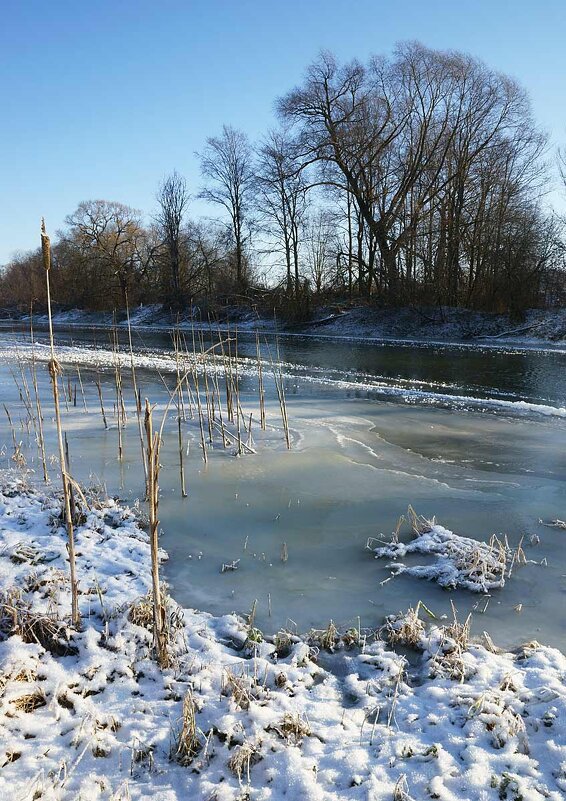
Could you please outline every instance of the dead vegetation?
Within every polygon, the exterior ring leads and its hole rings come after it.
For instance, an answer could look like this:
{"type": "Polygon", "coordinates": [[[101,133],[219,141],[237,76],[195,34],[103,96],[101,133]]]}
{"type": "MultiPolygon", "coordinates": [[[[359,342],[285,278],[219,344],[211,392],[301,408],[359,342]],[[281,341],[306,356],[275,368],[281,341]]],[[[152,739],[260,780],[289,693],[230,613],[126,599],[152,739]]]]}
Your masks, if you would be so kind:
{"type": "Polygon", "coordinates": [[[261,743],[256,743],[246,740],[243,744],[235,747],[234,752],[228,763],[228,767],[241,783],[244,777],[247,784],[250,784],[251,776],[251,767],[259,762],[262,759],[260,751],[261,743]]]}
{"type": "Polygon", "coordinates": [[[264,702],[269,692],[266,684],[267,680],[267,674],[261,679],[255,674],[249,674],[244,667],[239,675],[238,675],[228,668],[225,668],[222,678],[222,684],[221,691],[222,695],[231,697],[238,708],[242,710],[247,710],[252,702],[264,702]]]}
{"type": "Polygon", "coordinates": [[[72,631],[65,622],[59,619],[56,613],[50,614],[34,611],[29,603],[23,599],[19,590],[13,588],[6,591],[0,595],[0,631],[8,635],[19,635],[25,643],[37,643],[54,655],[61,656],[73,655],[79,652],[71,639],[72,631]]]}
{"type": "Polygon", "coordinates": [[[527,562],[521,543],[513,550],[505,539],[494,535],[486,542],[458,535],[438,525],[434,519],[430,520],[418,515],[410,506],[407,515],[414,538],[406,544],[399,540],[399,523],[389,542],[372,537],[368,539],[366,547],[374,553],[377,558],[401,559],[408,554],[418,553],[436,556],[436,561],[430,565],[407,566],[401,562],[395,561],[389,565],[395,575],[402,573],[434,581],[448,589],[460,587],[477,592],[485,592],[494,588],[502,588],[516,564],[523,564],[527,562]]]}
{"type": "Polygon", "coordinates": [[[453,617],[452,622],[435,630],[437,637],[429,664],[431,676],[445,677],[463,682],[471,673],[465,656],[470,640],[471,614],[462,622],[458,620],[456,609],[452,603],[453,617]]]}
{"type": "MultiPolygon", "coordinates": [[[[160,586],[160,601],[157,607],[159,609],[161,646],[162,650],[159,660],[163,667],[172,665],[174,647],[177,642],[177,637],[184,627],[183,609],[173,602],[167,591],[167,587],[163,582],[160,586]]],[[[153,601],[153,589],[149,591],[130,605],[128,612],[128,620],[135,625],[142,627],[151,632],[154,632],[155,610],[156,606],[153,601]]]]}
{"type": "Polygon", "coordinates": [[[11,547],[9,560],[15,564],[23,564],[27,563],[31,565],[36,565],[42,562],[44,558],[40,550],[31,542],[20,541],[11,547]]]}
{"type": "Polygon", "coordinates": [[[29,593],[38,593],[44,597],[53,596],[61,587],[65,587],[69,582],[69,577],[63,570],[56,568],[50,568],[40,573],[34,572],[27,575],[24,580],[23,585],[24,592],[29,593]]]}
{"type": "Polygon", "coordinates": [[[28,713],[32,713],[37,709],[46,706],[47,702],[45,694],[41,688],[36,688],[34,690],[10,699],[10,704],[12,708],[19,712],[28,713]]]}
{"type": "Polygon", "coordinates": [[[180,728],[175,734],[170,754],[170,758],[183,766],[187,766],[191,764],[195,757],[201,751],[202,745],[199,737],[196,719],[196,705],[193,698],[192,692],[188,690],[184,698],[183,703],[181,722],[180,728]]]}
{"type": "Polygon", "coordinates": [[[419,616],[419,605],[415,608],[410,607],[406,612],[388,616],[385,623],[380,632],[391,646],[401,646],[415,649],[421,646],[425,632],[425,627],[419,616]]]}
{"type": "Polygon", "coordinates": [[[305,737],[310,737],[312,733],[308,721],[299,714],[286,713],[280,722],[269,726],[268,730],[273,731],[281,738],[294,745],[300,744],[305,737]]]}

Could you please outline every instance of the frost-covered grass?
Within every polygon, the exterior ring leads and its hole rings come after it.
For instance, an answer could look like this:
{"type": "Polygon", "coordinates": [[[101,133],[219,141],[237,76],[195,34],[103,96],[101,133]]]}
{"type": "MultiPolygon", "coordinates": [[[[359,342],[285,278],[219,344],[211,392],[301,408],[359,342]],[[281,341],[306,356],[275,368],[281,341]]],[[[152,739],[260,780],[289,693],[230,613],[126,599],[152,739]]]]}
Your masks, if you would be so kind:
{"type": "Polygon", "coordinates": [[[320,634],[316,646],[282,633],[272,641],[234,615],[217,618],[168,603],[171,667],[160,671],[152,655],[151,616],[146,612],[150,580],[149,543],[135,512],[108,501],[93,505],[75,532],[83,630],[74,633],[64,625],[70,606],[65,543],[59,498],[5,479],[0,494],[0,577],[2,596],[0,659],[0,799],[103,799],[256,800],[427,799],[483,801],[563,799],[566,792],[566,658],[557,650],[531,643],[513,655],[469,642],[466,624],[456,620],[427,630],[417,611],[388,620],[384,639],[320,634]],[[49,620],[57,636],[49,637],[50,627],[29,628],[36,621],[49,620]],[[326,645],[339,653],[318,660],[319,649],[326,645]],[[410,662],[392,647],[412,646],[410,662]]]}
{"type": "Polygon", "coordinates": [[[411,508],[408,509],[413,522],[412,528],[413,538],[410,542],[401,542],[396,531],[390,542],[375,547],[376,543],[382,541],[372,537],[368,539],[367,547],[374,552],[376,558],[401,559],[412,553],[435,557],[431,564],[409,565],[396,561],[389,564],[393,575],[405,574],[415,577],[435,581],[441,586],[447,589],[463,588],[471,591],[484,593],[490,590],[503,588],[516,562],[523,563],[527,560],[520,544],[515,550],[511,549],[503,536],[492,536],[488,542],[481,541],[459,535],[432,521],[417,517],[411,508]]]}

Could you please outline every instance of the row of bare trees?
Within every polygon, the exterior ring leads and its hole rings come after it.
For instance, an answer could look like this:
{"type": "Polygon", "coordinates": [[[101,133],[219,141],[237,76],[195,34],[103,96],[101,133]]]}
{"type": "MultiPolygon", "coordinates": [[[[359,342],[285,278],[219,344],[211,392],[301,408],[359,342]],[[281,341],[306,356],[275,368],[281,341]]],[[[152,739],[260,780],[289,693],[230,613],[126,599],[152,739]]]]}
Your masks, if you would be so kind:
{"type": "MultiPolygon", "coordinates": [[[[218,219],[196,222],[188,216],[190,194],[184,178],[175,171],[162,182],[157,194],[157,210],[148,226],[140,213],[122,204],[103,201],[83,202],[69,218],[53,249],[53,288],[59,302],[90,308],[109,308],[132,303],[162,302],[178,310],[193,302],[246,301],[262,293],[272,305],[279,297],[303,310],[305,297],[372,300],[392,304],[449,304],[518,314],[527,306],[558,300],[563,289],[564,242],[562,221],[542,203],[551,178],[546,137],[534,121],[527,95],[517,83],[466,54],[431,50],[417,43],[400,44],[393,55],[340,65],[331,54],[322,54],[307,70],[303,83],[278,101],[279,125],[255,148],[243,133],[225,125],[219,136],[209,138],[199,157],[205,184],[197,196],[219,210],[218,219]]],[[[0,278],[0,304],[41,300],[40,257],[36,252],[14,258],[0,278]]]]}

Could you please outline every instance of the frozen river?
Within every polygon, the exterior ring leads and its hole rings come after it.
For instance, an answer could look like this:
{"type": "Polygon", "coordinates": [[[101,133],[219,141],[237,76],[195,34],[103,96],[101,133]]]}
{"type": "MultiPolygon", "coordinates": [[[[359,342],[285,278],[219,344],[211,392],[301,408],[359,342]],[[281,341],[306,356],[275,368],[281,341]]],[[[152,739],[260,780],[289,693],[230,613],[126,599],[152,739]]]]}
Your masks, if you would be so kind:
{"type": "MultiPolygon", "coordinates": [[[[566,589],[566,532],[538,522],[566,517],[566,350],[560,349],[347,341],[285,336],[279,344],[292,438],[292,451],[285,448],[267,346],[263,340],[269,431],[255,435],[257,453],[236,457],[217,441],[205,466],[199,446],[199,428],[193,420],[183,424],[183,438],[189,445],[186,463],[188,499],[180,498],[175,414],[167,425],[162,463],[160,515],[163,545],[170,557],[163,570],[178,602],[215,613],[231,611],[247,614],[257,598],[256,625],[271,632],[284,625],[303,631],[323,627],[332,619],[338,626],[378,627],[385,615],[422,601],[438,615],[449,613],[451,599],[464,614],[476,607],[475,632],[488,631],[501,646],[533,638],[566,649],[566,620],[562,614],[566,589]],[[368,537],[389,536],[409,504],[419,513],[460,534],[484,540],[502,532],[514,546],[523,538],[527,558],[535,563],[517,567],[503,589],[486,597],[462,591],[447,592],[434,584],[407,576],[390,577],[387,560],[376,561],[365,547],[368,537]],[[239,560],[237,570],[221,573],[221,564],[239,560]],[[288,559],[280,559],[284,542],[288,559]]],[[[76,384],[79,365],[89,413],[82,406],[82,398],[63,411],[74,475],[82,482],[103,481],[109,492],[130,502],[143,496],[143,476],[128,368],[122,370],[130,417],[125,432],[125,459],[119,463],[113,404],[113,358],[105,331],[57,331],[57,343],[66,378],[76,384]],[[95,377],[100,377],[111,428],[102,428],[95,377]]],[[[30,356],[28,332],[0,331],[0,389],[26,453],[27,465],[41,475],[32,436],[18,422],[25,417],[15,380],[22,386],[20,367],[30,356]]],[[[134,348],[141,394],[162,406],[166,396],[162,379],[173,385],[174,361],[168,333],[134,332],[134,348]]],[[[242,410],[259,419],[254,337],[238,335],[242,410]]],[[[13,447],[7,418],[2,409],[0,432],[3,466],[11,466],[13,447]]],[[[49,386],[45,360],[38,363],[40,390],[48,411],[49,386]]],[[[55,451],[51,420],[45,415],[49,454],[55,451]]],[[[39,358],[46,333],[37,332],[39,358]]]]}

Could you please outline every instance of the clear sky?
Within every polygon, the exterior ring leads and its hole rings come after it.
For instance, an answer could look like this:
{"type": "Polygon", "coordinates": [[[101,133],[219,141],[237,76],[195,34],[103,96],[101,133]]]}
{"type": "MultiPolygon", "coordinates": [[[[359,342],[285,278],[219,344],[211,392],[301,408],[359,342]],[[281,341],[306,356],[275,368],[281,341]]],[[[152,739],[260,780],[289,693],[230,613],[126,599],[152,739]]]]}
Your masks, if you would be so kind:
{"type": "MultiPolygon", "coordinates": [[[[306,66],[322,48],[333,50],[342,59],[390,52],[396,42],[415,38],[432,47],[460,49],[482,58],[489,66],[515,76],[529,91],[537,117],[556,145],[566,144],[566,0],[320,0],[96,0],[0,0],[0,265],[16,251],[36,247],[39,241],[39,219],[43,214],[52,233],[81,200],[100,198],[124,202],[149,214],[154,209],[156,187],[163,176],[175,168],[186,176],[192,193],[198,192],[200,180],[195,151],[226,122],[257,138],[274,123],[274,99],[298,83],[306,66]]],[[[202,213],[202,204],[195,204],[194,213],[202,213]]]]}

